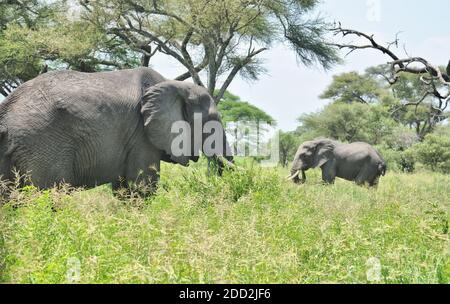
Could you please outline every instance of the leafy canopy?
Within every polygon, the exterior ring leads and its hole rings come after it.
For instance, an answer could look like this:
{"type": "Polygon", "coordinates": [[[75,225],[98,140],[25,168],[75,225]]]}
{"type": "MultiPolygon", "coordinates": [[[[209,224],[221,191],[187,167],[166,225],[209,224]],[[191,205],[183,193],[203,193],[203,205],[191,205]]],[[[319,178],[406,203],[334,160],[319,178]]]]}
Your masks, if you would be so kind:
{"type": "Polygon", "coordinates": [[[243,101],[239,97],[228,92],[226,92],[222,100],[219,104],[218,108],[221,115],[222,121],[226,124],[232,122],[249,122],[264,123],[270,125],[276,125],[276,121],[268,114],[262,110],[255,106],[247,102],[243,101]]]}
{"type": "Polygon", "coordinates": [[[367,104],[377,102],[382,93],[382,90],[377,82],[373,78],[368,75],[361,75],[355,71],[334,76],[333,77],[333,82],[320,97],[323,99],[330,99],[335,102],[350,103],[354,103],[354,102],[367,104]]]}
{"type": "Polygon", "coordinates": [[[279,142],[280,162],[282,166],[288,166],[289,162],[294,159],[295,154],[301,142],[302,142],[300,138],[302,138],[295,132],[280,132],[279,142]]]}
{"type": "Polygon", "coordinates": [[[311,133],[317,136],[321,136],[333,138],[347,142],[363,141],[374,144],[379,144],[383,137],[391,133],[395,123],[390,117],[386,107],[379,105],[367,105],[358,103],[354,104],[332,103],[319,112],[304,115],[299,118],[300,125],[298,133],[311,133]]]}
{"type": "Polygon", "coordinates": [[[51,1],[29,0],[20,1],[11,0],[0,2],[0,93],[5,97],[22,83],[35,77],[48,68],[53,69],[68,68],[88,72],[108,69],[128,67],[137,65],[137,59],[118,43],[117,39],[113,39],[90,23],[70,15],[68,11],[70,6],[66,1],[51,1]]]}
{"type": "Polygon", "coordinates": [[[276,42],[287,42],[298,56],[301,62],[307,65],[318,64],[328,68],[339,60],[334,48],[326,43],[327,24],[321,18],[311,18],[310,15],[318,0],[283,0],[279,1],[267,0],[166,0],[162,1],[132,0],[105,0],[89,1],[79,0],[79,4],[82,8],[82,17],[111,36],[119,39],[132,50],[142,54],[142,65],[148,65],[152,56],[158,52],[165,54],[174,58],[186,69],[186,73],[177,77],[178,81],[192,77],[195,83],[208,87],[210,93],[215,95],[216,101],[220,101],[228,86],[238,74],[243,78],[254,80],[264,71],[263,65],[258,55],[270,48],[276,42]]]}
{"type": "Polygon", "coordinates": [[[420,75],[405,74],[401,74],[397,82],[392,86],[385,81],[387,70],[385,66],[370,67],[363,75],[356,72],[344,73],[333,77],[333,81],[320,97],[324,99],[329,99],[336,103],[371,105],[381,105],[386,107],[391,118],[397,123],[406,126],[415,131],[418,137],[422,139],[436,128],[437,125],[448,118],[448,113],[444,113],[435,106],[435,101],[432,97],[422,98],[427,91],[427,87],[420,79],[420,75]],[[420,99],[421,103],[417,103],[420,99]]]}
{"type": "Polygon", "coordinates": [[[432,134],[428,134],[425,138],[423,142],[417,145],[413,148],[418,160],[430,169],[434,171],[439,171],[445,173],[450,173],[450,129],[446,128],[449,129],[444,132],[437,132],[432,134]]]}

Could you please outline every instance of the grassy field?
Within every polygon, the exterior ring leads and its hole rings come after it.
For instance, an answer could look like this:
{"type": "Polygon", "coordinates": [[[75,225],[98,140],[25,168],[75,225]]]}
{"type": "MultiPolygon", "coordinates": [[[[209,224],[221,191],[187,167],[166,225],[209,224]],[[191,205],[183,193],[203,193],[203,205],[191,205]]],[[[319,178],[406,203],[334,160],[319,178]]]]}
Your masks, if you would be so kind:
{"type": "Polygon", "coordinates": [[[319,172],[309,173],[309,182],[301,187],[284,182],[287,171],[280,169],[264,169],[248,165],[246,169],[228,173],[222,178],[206,177],[204,167],[196,166],[187,169],[168,165],[163,167],[161,184],[156,195],[146,200],[136,199],[121,201],[113,197],[108,186],[86,191],[51,190],[39,192],[30,187],[15,191],[13,200],[0,208],[0,282],[27,283],[200,283],[450,283],[450,277],[450,177],[434,173],[400,174],[390,172],[381,182],[377,190],[358,187],[349,182],[339,181],[334,186],[325,186],[320,183],[319,172]]]}

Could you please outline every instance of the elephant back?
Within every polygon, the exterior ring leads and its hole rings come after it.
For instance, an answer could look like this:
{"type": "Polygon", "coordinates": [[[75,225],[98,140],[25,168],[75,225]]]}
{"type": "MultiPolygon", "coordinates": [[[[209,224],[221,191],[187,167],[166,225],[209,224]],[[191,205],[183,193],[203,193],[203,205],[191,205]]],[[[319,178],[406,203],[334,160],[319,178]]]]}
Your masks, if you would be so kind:
{"type": "Polygon", "coordinates": [[[158,83],[165,81],[165,78],[155,71],[149,68],[139,68],[135,69],[94,73],[85,73],[74,71],[60,71],[50,72],[39,76],[23,84],[6,99],[0,106],[0,121],[9,120],[8,125],[16,124],[5,116],[13,116],[12,120],[19,121],[28,125],[32,125],[34,120],[39,119],[51,120],[56,111],[82,110],[89,111],[87,107],[97,107],[107,110],[108,108],[127,111],[131,108],[138,107],[142,96],[148,88],[158,83]]]}

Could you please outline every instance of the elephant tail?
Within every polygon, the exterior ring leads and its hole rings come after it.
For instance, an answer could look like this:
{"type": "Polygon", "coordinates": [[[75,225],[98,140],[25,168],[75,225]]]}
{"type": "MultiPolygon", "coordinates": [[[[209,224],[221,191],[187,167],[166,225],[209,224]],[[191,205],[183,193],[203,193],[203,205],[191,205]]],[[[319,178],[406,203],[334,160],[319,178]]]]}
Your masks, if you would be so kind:
{"type": "Polygon", "coordinates": [[[378,171],[381,176],[385,176],[386,175],[387,167],[386,163],[380,163],[378,166],[378,171]]]}

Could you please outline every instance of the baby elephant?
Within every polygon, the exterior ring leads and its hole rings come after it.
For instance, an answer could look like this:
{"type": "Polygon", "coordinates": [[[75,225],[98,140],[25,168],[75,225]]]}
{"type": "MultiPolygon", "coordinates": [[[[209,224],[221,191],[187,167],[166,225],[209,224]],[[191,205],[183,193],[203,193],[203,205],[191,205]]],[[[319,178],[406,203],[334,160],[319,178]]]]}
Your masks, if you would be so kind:
{"type": "Polygon", "coordinates": [[[334,183],[336,176],[350,181],[354,181],[359,185],[363,185],[367,182],[369,186],[376,186],[381,175],[385,175],[387,167],[385,162],[379,153],[369,144],[360,142],[349,144],[345,144],[329,139],[318,139],[306,142],[299,147],[294,160],[291,175],[288,179],[298,183],[304,183],[306,179],[305,171],[319,166],[322,170],[322,178],[325,183],[334,183]],[[298,177],[301,173],[302,177],[298,177]]]}

